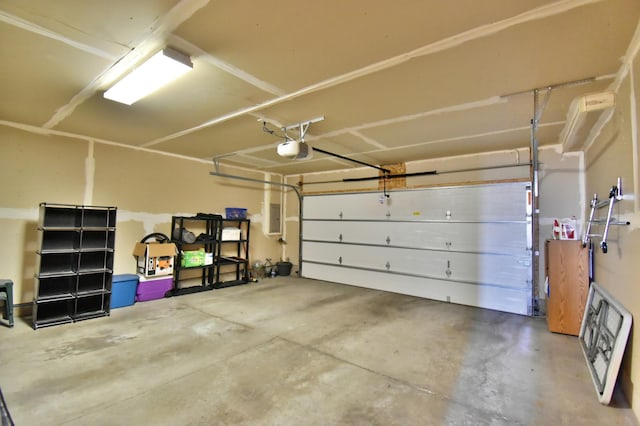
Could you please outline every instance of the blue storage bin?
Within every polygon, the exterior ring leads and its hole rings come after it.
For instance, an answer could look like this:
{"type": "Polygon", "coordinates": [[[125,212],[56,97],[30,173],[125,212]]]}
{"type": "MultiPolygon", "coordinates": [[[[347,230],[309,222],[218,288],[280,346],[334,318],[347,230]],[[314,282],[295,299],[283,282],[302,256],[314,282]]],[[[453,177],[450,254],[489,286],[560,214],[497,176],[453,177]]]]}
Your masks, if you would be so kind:
{"type": "Polygon", "coordinates": [[[111,309],[133,305],[135,301],[136,291],[138,283],[138,276],[135,274],[123,274],[119,275],[114,275],[112,281],[111,301],[110,305],[111,309]]]}
{"type": "Polygon", "coordinates": [[[245,208],[233,208],[227,207],[229,208],[225,208],[225,213],[226,219],[246,219],[247,217],[247,209],[245,208]]]}

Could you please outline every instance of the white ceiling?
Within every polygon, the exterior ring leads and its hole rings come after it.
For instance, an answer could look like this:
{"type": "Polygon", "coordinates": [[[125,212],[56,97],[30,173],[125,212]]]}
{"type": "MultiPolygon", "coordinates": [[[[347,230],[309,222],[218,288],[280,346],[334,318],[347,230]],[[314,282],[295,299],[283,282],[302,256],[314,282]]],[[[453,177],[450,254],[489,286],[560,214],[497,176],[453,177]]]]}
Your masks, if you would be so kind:
{"type": "Polygon", "coordinates": [[[277,156],[275,147],[282,139],[262,131],[263,121],[280,135],[282,127],[323,116],[326,120],[310,125],[306,139],[312,146],[379,166],[428,158],[529,147],[534,89],[590,78],[590,83],[554,88],[540,121],[539,144],[557,144],[571,100],[582,94],[606,90],[619,70],[640,19],[640,0],[471,0],[321,1],[275,0],[254,1],[160,0],[5,0],[0,3],[0,85],[0,119],[4,125],[42,129],[203,159],[224,156],[223,162],[276,173],[291,174],[353,167],[358,165],[318,153],[309,161],[292,161],[277,156]],[[190,55],[195,69],[170,85],[129,107],[103,98],[103,92],[125,72],[166,45],[190,55]]]}

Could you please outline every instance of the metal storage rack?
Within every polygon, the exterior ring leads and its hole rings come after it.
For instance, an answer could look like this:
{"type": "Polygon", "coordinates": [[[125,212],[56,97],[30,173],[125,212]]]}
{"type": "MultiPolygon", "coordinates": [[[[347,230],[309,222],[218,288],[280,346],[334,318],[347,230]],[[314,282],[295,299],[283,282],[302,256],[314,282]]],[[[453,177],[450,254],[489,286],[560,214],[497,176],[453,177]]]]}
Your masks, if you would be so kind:
{"type": "Polygon", "coordinates": [[[218,215],[199,215],[191,217],[179,216],[173,216],[172,221],[171,241],[176,245],[178,252],[174,266],[174,286],[170,295],[186,294],[203,291],[211,290],[217,279],[218,267],[218,262],[220,254],[220,245],[222,216],[218,215]],[[202,249],[211,257],[212,263],[196,266],[182,266],[184,251],[202,249]],[[182,272],[190,270],[201,271],[200,277],[201,285],[180,288],[180,284],[182,272]],[[193,237],[193,241],[184,239],[185,234],[193,237]],[[187,233],[196,230],[200,235],[187,233]]]}
{"type": "Polygon", "coordinates": [[[33,302],[33,329],[109,315],[114,253],[117,207],[89,206],[41,203],[39,217],[40,248],[37,252],[36,290],[33,302]]]}
{"type": "Polygon", "coordinates": [[[220,255],[217,279],[214,288],[221,288],[248,283],[249,279],[248,273],[249,255],[250,219],[224,219],[222,223],[223,230],[226,225],[232,225],[240,230],[240,239],[221,239],[219,244],[228,246],[229,253],[224,252],[220,255]],[[225,269],[230,270],[235,274],[234,280],[224,281],[220,281],[220,273],[225,273],[225,269]]]}
{"type": "Polygon", "coordinates": [[[205,214],[199,214],[191,217],[177,216],[172,217],[172,241],[178,249],[178,253],[174,267],[174,286],[169,295],[180,295],[239,285],[249,282],[248,273],[248,255],[250,221],[246,219],[223,219],[221,215],[205,214]],[[211,263],[197,266],[182,266],[183,252],[187,250],[195,250],[202,248],[211,259],[211,263]],[[200,271],[199,276],[200,284],[182,288],[180,286],[180,282],[185,280],[183,272],[188,271],[200,271]],[[223,240],[223,226],[231,223],[240,230],[240,239],[223,240]],[[221,275],[234,274],[234,280],[221,281],[221,275]],[[185,241],[184,234],[188,231],[196,231],[191,236],[193,240],[185,241]],[[229,246],[223,253],[222,245],[229,246]]]}

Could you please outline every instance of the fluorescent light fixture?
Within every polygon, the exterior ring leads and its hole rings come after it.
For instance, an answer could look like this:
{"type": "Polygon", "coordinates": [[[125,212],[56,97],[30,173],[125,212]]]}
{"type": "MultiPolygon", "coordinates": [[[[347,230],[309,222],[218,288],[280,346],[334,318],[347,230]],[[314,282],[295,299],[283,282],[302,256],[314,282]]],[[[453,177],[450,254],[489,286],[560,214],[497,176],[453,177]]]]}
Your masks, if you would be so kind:
{"type": "Polygon", "coordinates": [[[165,48],[157,53],[118,82],[104,93],[104,97],[111,100],[125,104],[130,105],[181,76],[193,67],[191,60],[188,56],[169,48],[165,48]]]}

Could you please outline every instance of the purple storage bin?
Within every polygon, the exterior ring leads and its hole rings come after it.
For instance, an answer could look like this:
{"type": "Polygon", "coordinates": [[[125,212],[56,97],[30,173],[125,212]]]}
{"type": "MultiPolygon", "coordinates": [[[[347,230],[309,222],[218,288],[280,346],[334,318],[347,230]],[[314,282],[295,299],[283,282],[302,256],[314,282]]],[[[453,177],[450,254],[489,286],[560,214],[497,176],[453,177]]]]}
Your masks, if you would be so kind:
{"type": "Polygon", "coordinates": [[[153,278],[148,278],[138,275],[139,277],[135,300],[138,302],[146,301],[164,298],[166,293],[173,288],[173,275],[153,278]]]}

